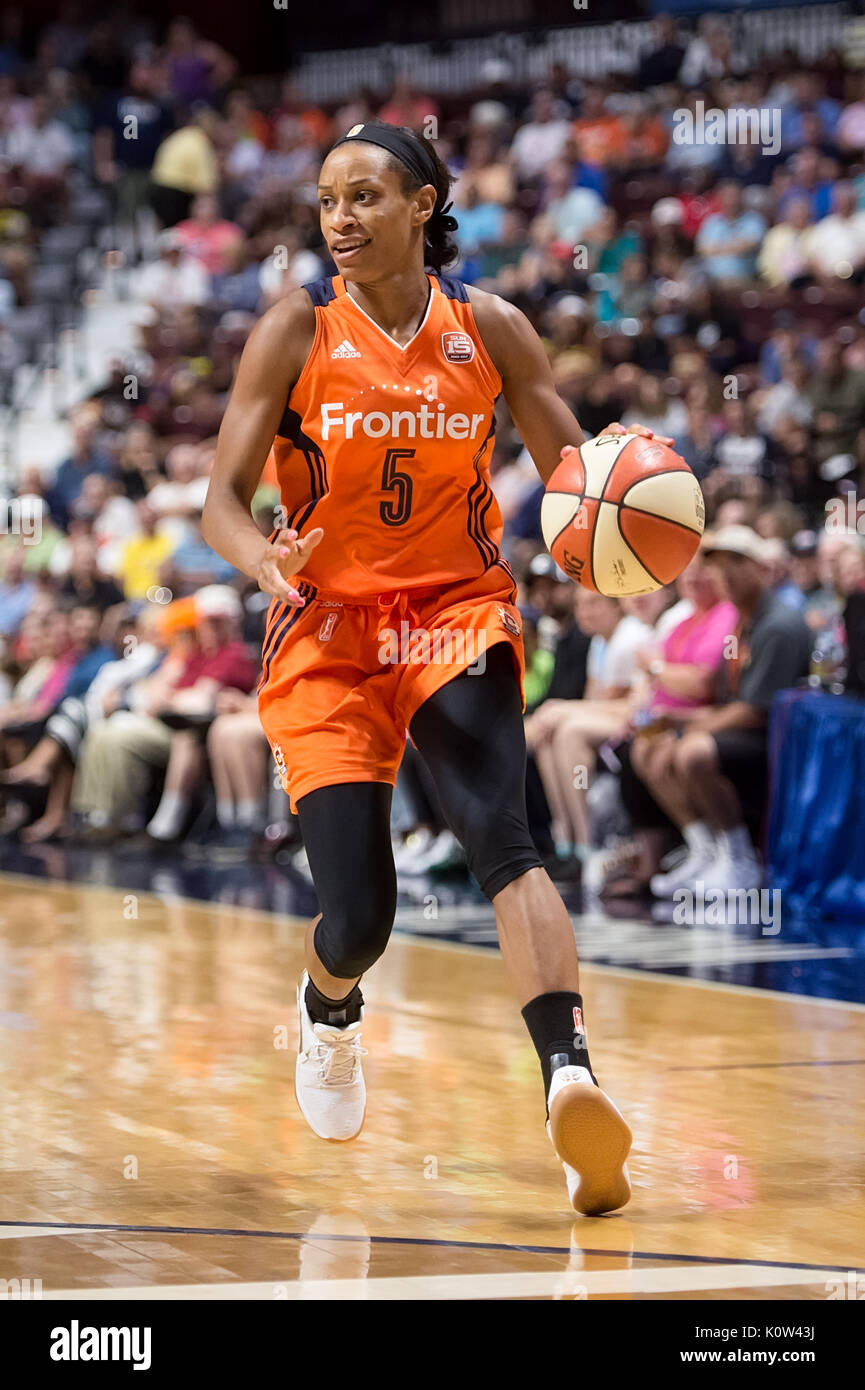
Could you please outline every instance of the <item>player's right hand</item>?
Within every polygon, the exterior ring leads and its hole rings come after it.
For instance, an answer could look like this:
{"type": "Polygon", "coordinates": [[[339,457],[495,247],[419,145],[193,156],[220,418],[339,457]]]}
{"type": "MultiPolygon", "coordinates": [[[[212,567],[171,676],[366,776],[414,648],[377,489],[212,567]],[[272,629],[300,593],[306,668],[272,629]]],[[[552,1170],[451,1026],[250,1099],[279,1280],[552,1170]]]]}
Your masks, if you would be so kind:
{"type": "Polygon", "coordinates": [[[300,572],[324,534],[319,526],[300,539],[296,530],[280,530],[270,543],[260,562],[257,577],[260,589],[295,607],[304,606],[305,600],[290,581],[300,572]]]}

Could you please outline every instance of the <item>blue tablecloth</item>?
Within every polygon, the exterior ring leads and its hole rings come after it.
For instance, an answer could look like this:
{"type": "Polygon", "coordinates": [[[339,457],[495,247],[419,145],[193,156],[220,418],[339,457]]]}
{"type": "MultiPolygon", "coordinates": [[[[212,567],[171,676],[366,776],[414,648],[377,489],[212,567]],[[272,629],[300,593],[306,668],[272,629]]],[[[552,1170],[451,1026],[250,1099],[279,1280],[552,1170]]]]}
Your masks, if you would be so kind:
{"type": "Polygon", "coordinates": [[[796,911],[817,910],[830,916],[865,921],[865,701],[808,690],[781,692],[772,706],[769,730],[771,778],[768,842],[771,887],[781,889],[785,908],[796,911]]]}

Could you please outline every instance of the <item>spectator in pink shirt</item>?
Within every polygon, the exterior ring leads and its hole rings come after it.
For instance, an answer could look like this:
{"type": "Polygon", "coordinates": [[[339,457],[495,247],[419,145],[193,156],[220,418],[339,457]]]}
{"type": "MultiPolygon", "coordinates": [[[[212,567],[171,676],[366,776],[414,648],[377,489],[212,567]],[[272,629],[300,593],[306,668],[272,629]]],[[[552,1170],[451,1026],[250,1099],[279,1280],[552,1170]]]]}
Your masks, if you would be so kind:
{"type": "Polygon", "coordinates": [[[736,607],[722,597],[716,574],[699,552],[677,582],[681,597],[693,603],[693,612],[669,632],[657,650],[643,649],[636,654],[635,665],[647,673],[652,687],[651,710],[659,715],[698,709],[712,702],[716,673],[723,658],[725,639],[735,631],[738,618],[736,607]]]}
{"type": "Polygon", "coordinates": [[[25,725],[46,717],[61,698],[76,658],[71,636],[69,614],[62,609],[46,614],[33,612],[26,640],[22,639],[19,657],[23,663],[31,662],[30,668],[14,689],[11,698],[0,707],[0,761],[18,761],[14,756],[5,757],[4,739],[6,727],[25,725]]]}
{"type": "MultiPolygon", "coordinates": [[[[676,583],[682,599],[692,605],[691,613],[670,629],[659,645],[644,647],[635,654],[634,665],[645,677],[640,706],[629,722],[628,733],[633,736],[615,749],[632,794],[627,802],[634,816],[634,790],[642,773],[663,750],[665,742],[674,736],[670,729],[683,724],[714,702],[717,677],[729,636],[737,630],[738,612],[734,604],[723,598],[717,571],[708,564],[700,551],[676,583]]],[[[665,832],[647,819],[643,825],[637,821],[633,838],[594,853],[586,867],[583,887],[592,895],[606,892],[613,896],[629,896],[643,890],[656,870],[666,844],[665,832]]]]}
{"type": "Polygon", "coordinates": [[[201,194],[194,200],[191,217],[178,223],[174,229],[179,239],[182,250],[192,257],[211,275],[223,274],[231,267],[230,251],[243,240],[244,233],[239,226],[220,217],[218,201],[212,194],[201,194]]]}

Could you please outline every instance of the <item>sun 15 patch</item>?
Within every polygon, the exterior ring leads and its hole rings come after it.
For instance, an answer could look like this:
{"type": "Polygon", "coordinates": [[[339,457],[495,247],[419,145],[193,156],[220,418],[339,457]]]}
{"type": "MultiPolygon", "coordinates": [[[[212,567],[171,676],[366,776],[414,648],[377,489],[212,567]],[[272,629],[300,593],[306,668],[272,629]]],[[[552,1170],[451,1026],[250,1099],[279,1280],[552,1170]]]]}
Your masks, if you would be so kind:
{"type": "Polygon", "coordinates": [[[467,363],[473,360],[475,349],[474,341],[468,334],[457,331],[450,331],[442,334],[442,345],[444,354],[448,361],[456,363],[467,363]]]}

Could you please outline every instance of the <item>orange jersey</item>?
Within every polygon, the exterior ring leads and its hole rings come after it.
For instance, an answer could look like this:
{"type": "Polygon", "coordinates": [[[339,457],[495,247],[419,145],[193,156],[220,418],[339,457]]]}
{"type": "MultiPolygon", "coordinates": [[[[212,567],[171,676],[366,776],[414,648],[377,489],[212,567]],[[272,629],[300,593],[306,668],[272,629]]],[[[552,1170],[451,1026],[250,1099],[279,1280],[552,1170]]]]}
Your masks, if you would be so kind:
{"type": "Polygon", "coordinates": [[[464,284],[448,277],[429,274],[430,298],[424,319],[411,341],[403,348],[366,314],[351,296],[341,275],[305,285],[315,306],[316,332],[306,364],[289,398],[273,448],[286,526],[304,533],[316,525],[325,533],[301,574],[323,596],[367,598],[381,593],[459,583],[499,566],[503,580],[512,575],[500,552],[502,518],[488,479],[494,434],[494,405],[503,383],[480,338],[464,284]]]}

